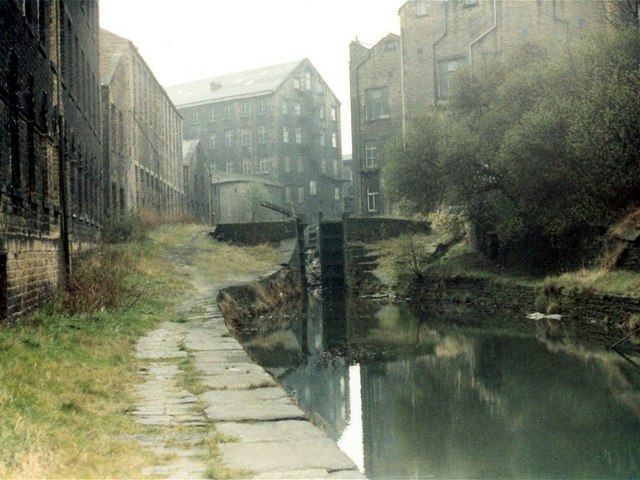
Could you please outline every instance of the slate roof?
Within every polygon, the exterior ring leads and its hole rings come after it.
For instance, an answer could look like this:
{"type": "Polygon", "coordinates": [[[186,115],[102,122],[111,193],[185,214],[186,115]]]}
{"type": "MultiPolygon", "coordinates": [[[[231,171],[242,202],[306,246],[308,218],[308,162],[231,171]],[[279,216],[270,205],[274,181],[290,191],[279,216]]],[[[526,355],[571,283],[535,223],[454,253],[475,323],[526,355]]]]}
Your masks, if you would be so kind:
{"type": "Polygon", "coordinates": [[[174,105],[179,107],[190,106],[232,99],[270,94],[277,90],[295,69],[307,59],[293,62],[259,68],[212,78],[208,78],[165,88],[174,105]]]}
{"type": "Polygon", "coordinates": [[[194,140],[183,140],[182,146],[183,158],[183,165],[190,165],[193,163],[197,148],[197,147],[201,140],[196,139],[194,140]]]}
{"type": "Polygon", "coordinates": [[[212,184],[239,183],[254,182],[277,187],[283,187],[283,183],[255,175],[242,174],[236,173],[229,173],[221,171],[217,171],[212,174],[212,184]]]}

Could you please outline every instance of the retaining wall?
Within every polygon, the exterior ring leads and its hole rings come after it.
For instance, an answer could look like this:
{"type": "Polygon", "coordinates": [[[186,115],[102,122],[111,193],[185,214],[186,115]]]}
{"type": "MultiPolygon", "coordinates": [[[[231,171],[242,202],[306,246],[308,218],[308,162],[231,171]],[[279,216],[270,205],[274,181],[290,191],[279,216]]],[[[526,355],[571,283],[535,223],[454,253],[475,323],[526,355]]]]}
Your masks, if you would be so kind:
{"type": "Polygon", "coordinates": [[[240,223],[218,224],[212,233],[213,237],[219,240],[244,245],[256,245],[264,243],[276,243],[289,238],[298,236],[296,221],[284,221],[282,222],[240,223]]]}

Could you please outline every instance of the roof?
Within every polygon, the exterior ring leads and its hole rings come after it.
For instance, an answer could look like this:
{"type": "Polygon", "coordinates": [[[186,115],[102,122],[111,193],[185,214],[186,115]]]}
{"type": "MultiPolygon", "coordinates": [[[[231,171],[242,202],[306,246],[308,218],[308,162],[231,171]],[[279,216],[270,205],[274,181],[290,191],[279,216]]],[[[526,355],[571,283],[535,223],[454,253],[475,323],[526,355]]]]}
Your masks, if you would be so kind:
{"type": "Polygon", "coordinates": [[[217,77],[208,78],[165,88],[168,94],[175,105],[181,107],[238,98],[270,94],[277,90],[293,71],[307,59],[283,64],[264,67],[217,77]]]}
{"type": "Polygon", "coordinates": [[[212,184],[237,183],[241,183],[254,182],[277,187],[283,187],[282,183],[268,179],[268,178],[253,175],[230,173],[219,171],[212,173],[212,184]]]}
{"type": "Polygon", "coordinates": [[[194,140],[183,140],[182,146],[183,158],[183,165],[190,165],[193,163],[196,153],[198,145],[200,142],[199,138],[194,140]]]}

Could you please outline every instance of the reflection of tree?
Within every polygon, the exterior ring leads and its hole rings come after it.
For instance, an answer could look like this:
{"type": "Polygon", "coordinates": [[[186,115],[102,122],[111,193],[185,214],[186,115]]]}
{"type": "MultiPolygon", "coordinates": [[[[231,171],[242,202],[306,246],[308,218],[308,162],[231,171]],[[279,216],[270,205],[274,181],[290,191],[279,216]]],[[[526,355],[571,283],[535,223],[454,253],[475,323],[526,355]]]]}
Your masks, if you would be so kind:
{"type": "Polygon", "coordinates": [[[445,478],[504,477],[557,478],[631,476],[639,471],[640,421],[628,416],[629,411],[610,395],[620,384],[599,365],[581,361],[561,353],[552,354],[543,346],[529,338],[476,336],[474,342],[458,334],[444,337],[435,349],[440,355],[424,355],[413,361],[398,361],[362,366],[362,385],[366,472],[370,477],[428,475],[445,478]]]}

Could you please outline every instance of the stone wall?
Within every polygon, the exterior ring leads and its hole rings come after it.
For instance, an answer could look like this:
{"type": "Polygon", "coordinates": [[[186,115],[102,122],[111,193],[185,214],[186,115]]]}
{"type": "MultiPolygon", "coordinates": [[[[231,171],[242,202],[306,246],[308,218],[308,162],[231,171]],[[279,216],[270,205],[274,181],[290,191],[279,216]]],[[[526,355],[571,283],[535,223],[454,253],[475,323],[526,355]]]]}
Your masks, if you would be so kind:
{"type": "MultiPolygon", "coordinates": [[[[453,277],[427,277],[413,287],[411,302],[426,308],[445,308],[449,311],[459,307],[464,307],[472,312],[508,314],[514,323],[528,326],[535,321],[554,322],[544,328],[550,331],[555,331],[563,337],[569,336],[581,341],[608,347],[620,340],[639,326],[632,321],[632,316],[640,316],[640,298],[635,298],[584,291],[505,284],[499,283],[489,279],[455,276],[453,277]],[[562,315],[561,320],[531,320],[526,318],[527,314],[536,312],[547,313],[547,309],[552,313],[562,315]]],[[[619,346],[621,350],[636,353],[640,351],[637,341],[640,337],[640,333],[636,333],[630,341],[622,342],[619,346]]]]}
{"type": "MultiPolygon", "coordinates": [[[[233,332],[240,331],[245,324],[244,319],[262,316],[277,308],[281,307],[301,297],[303,291],[304,281],[300,261],[300,251],[296,241],[294,248],[290,248],[291,254],[286,266],[259,280],[242,285],[230,286],[220,290],[217,298],[217,302],[229,329],[233,332]]],[[[283,248],[289,248],[291,245],[283,245],[283,248]]]]}
{"type": "Polygon", "coordinates": [[[289,238],[297,237],[297,225],[295,221],[286,221],[282,222],[244,223],[222,224],[216,225],[212,235],[216,239],[242,245],[256,245],[264,243],[276,243],[289,238]]]}

